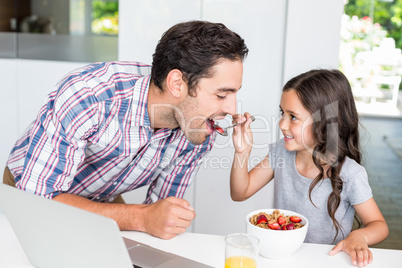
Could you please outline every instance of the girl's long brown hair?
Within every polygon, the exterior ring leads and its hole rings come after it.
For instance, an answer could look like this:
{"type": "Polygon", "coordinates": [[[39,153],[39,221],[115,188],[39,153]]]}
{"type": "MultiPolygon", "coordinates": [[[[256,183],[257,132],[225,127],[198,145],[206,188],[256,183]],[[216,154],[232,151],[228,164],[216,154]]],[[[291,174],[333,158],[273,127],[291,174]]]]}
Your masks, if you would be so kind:
{"type": "Polygon", "coordinates": [[[331,218],[335,228],[336,232],[333,243],[341,230],[343,234],[342,227],[335,217],[335,213],[339,206],[341,200],[340,196],[343,189],[343,183],[340,174],[346,156],[361,164],[361,156],[359,140],[359,119],[350,85],[346,77],[339,70],[312,70],[294,77],[285,84],[283,91],[295,90],[305,109],[311,113],[314,121],[312,124],[313,134],[316,144],[313,150],[312,156],[314,163],[320,171],[319,175],[312,181],[309,190],[309,195],[310,201],[314,204],[311,198],[311,193],[315,186],[325,179],[324,169],[323,166],[328,166],[328,176],[331,182],[333,192],[329,195],[327,205],[328,213],[331,218]]]}

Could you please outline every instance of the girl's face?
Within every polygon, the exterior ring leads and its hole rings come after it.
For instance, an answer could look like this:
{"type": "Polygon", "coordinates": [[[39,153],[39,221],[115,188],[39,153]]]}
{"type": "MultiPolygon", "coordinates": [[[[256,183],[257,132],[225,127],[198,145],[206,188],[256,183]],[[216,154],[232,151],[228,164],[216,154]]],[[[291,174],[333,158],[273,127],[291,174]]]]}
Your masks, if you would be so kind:
{"type": "Polygon", "coordinates": [[[312,151],[315,145],[315,142],[313,137],[312,126],[313,120],[311,114],[303,106],[295,90],[291,89],[282,93],[280,104],[281,114],[281,118],[279,122],[279,126],[284,136],[285,148],[289,151],[312,151]]]}

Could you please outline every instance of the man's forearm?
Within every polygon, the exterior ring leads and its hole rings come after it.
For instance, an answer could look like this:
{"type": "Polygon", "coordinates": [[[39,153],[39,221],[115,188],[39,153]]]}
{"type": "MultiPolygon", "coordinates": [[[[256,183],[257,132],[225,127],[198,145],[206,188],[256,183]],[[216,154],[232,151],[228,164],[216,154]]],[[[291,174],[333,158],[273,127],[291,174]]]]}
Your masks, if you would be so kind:
{"type": "Polygon", "coordinates": [[[145,231],[143,214],[144,208],[148,205],[136,204],[124,204],[106,203],[102,203],[91,201],[87,199],[73,194],[64,193],[55,197],[54,200],[63,203],[95,213],[104,216],[111,218],[116,221],[118,225],[121,230],[128,230],[145,231]]]}
{"type": "Polygon", "coordinates": [[[179,234],[184,233],[191,223],[195,216],[194,210],[186,200],[171,196],[160,200],[152,204],[132,204],[100,203],[88,200],[82,197],[76,195],[64,193],[55,197],[54,200],[70,205],[98,214],[114,219],[122,230],[133,230],[145,232],[151,235],[164,239],[170,239],[179,234]]]}

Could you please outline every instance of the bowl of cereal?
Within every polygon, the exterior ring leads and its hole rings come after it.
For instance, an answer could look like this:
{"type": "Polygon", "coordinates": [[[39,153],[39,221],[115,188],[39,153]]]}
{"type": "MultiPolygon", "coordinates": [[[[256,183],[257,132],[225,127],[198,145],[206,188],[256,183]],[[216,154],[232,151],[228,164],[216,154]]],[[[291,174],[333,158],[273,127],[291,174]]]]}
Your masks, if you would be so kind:
{"type": "Polygon", "coordinates": [[[292,211],[273,209],[261,209],[249,213],[246,217],[247,233],[256,236],[260,241],[259,254],[270,259],[283,259],[289,257],[299,249],[303,243],[307,233],[308,227],[308,220],[302,215],[292,211]]]}

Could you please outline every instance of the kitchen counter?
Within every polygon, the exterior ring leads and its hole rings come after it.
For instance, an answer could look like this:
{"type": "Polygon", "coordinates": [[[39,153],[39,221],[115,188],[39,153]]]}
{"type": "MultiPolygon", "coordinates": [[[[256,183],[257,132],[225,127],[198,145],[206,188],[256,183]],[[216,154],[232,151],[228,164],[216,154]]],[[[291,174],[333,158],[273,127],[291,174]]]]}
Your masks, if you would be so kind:
{"type": "MultiPolygon", "coordinates": [[[[170,240],[162,240],[140,232],[131,232],[126,231],[121,232],[123,237],[134,239],[140,242],[165,251],[170,252],[207,264],[214,267],[224,267],[224,236],[192,233],[185,233],[170,240]]],[[[346,267],[357,267],[352,265],[350,257],[346,253],[341,252],[334,256],[329,256],[328,252],[334,247],[330,245],[309,244],[305,243],[292,257],[282,260],[272,260],[261,257],[258,260],[258,267],[274,267],[279,264],[282,267],[318,267],[333,268],[346,267]]],[[[0,267],[4,268],[13,267],[32,267],[17,239],[5,215],[0,213],[0,267]]],[[[396,250],[378,249],[372,248],[374,259],[373,263],[367,266],[368,268],[401,267],[402,259],[402,250],[396,250]]]]}

